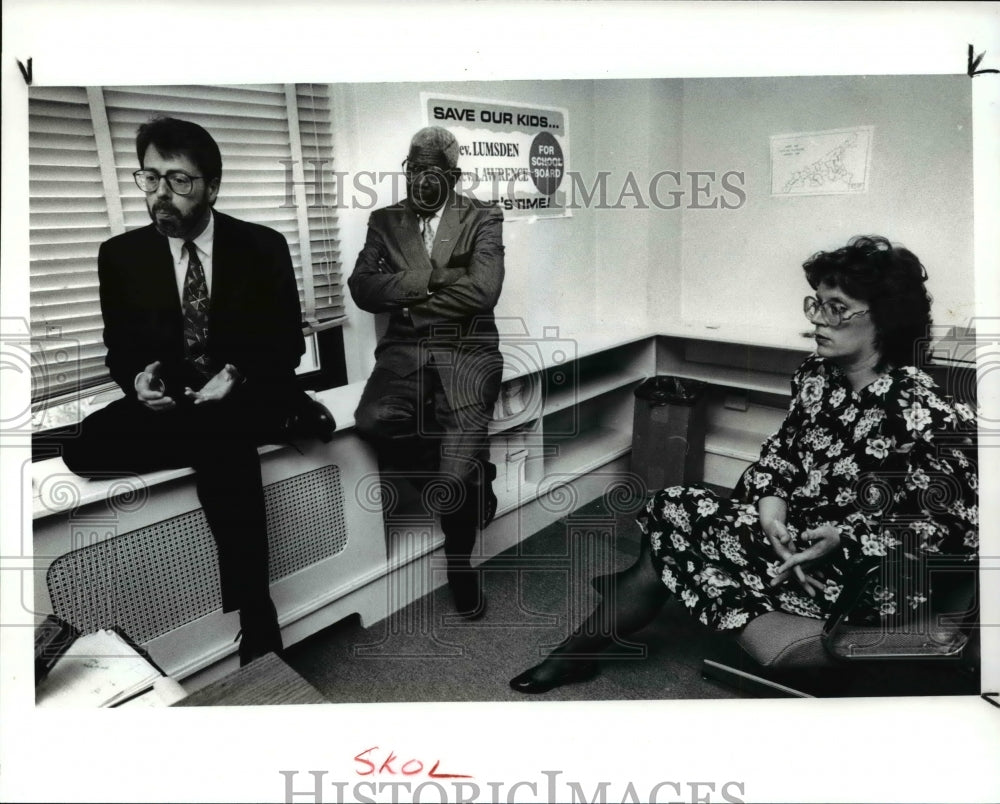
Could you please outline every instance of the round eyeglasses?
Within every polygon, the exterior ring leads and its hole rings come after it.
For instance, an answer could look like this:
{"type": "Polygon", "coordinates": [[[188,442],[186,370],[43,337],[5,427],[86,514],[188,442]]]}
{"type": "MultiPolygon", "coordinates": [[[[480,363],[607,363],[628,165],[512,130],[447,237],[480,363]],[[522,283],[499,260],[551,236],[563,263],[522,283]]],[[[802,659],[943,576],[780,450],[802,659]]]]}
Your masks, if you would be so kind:
{"type": "Polygon", "coordinates": [[[807,319],[814,323],[822,323],[831,327],[837,327],[854,318],[869,313],[869,309],[861,310],[845,315],[846,309],[840,304],[831,300],[823,303],[814,297],[808,296],[803,299],[803,310],[807,319]]]}
{"type": "Polygon", "coordinates": [[[193,176],[181,171],[171,171],[162,176],[158,172],[147,170],[138,170],[133,173],[136,184],[143,192],[149,193],[158,191],[161,179],[165,179],[171,191],[177,195],[186,196],[192,192],[195,180],[203,178],[202,176],[193,176]]]}
{"type": "Polygon", "coordinates": [[[447,178],[447,172],[439,166],[423,165],[416,163],[412,163],[407,159],[402,162],[403,172],[409,177],[415,177],[427,175],[438,178],[447,178]]]}

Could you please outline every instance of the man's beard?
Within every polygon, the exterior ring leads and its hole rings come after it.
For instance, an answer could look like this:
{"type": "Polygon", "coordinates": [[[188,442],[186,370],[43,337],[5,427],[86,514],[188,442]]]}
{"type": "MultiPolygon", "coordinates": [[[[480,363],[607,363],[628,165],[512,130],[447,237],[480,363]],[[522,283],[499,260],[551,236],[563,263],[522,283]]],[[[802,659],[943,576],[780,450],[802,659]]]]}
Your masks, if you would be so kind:
{"type": "Polygon", "coordinates": [[[157,230],[166,237],[186,238],[193,233],[203,219],[210,205],[207,199],[202,199],[199,203],[184,215],[170,201],[160,200],[156,201],[151,209],[147,204],[148,212],[157,230]],[[156,213],[162,211],[170,214],[160,217],[156,213]]]}

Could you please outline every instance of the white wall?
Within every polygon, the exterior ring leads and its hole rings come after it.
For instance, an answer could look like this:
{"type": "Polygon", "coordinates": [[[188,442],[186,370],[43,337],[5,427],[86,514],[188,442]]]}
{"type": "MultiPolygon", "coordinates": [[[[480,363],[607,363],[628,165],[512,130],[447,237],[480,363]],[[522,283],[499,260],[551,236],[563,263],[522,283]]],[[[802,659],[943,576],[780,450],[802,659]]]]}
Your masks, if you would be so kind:
{"type": "Polygon", "coordinates": [[[853,235],[878,233],[915,251],[928,270],[936,324],[965,324],[973,313],[972,190],[970,81],[967,76],[857,77],[702,79],[683,81],[683,159],[686,170],[745,170],[747,202],[737,210],[685,210],[683,217],[682,290],[684,318],[703,320],[708,318],[801,329],[805,325],[800,298],[810,292],[800,265],[813,252],[841,247],[853,235]],[[863,125],[874,126],[869,192],[838,196],[771,197],[770,192],[769,135],[863,125]]]}
{"type": "MultiPolygon", "coordinates": [[[[336,171],[398,171],[412,133],[424,124],[419,93],[426,91],[567,108],[569,115],[569,165],[589,188],[600,171],[607,172],[607,205],[615,204],[628,174],[634,174],[647,206],[626,198],[623,209],[581,208],[565,219],[509,220],[505,226],[507,277],[496,315],[524,318],[532,336],[556,325],[564,335],[619,331],[624,325],[657,326],[680,318],[779,327],[793,333],[805,328],[800,299],[809,292],[800,265],[816,250],[838,248],[854,234],[879,233],[914,250],[928,268],[936,324],[965,324],[973,303],[971,113],[969,79],[955,76],[905,77],[857,77],[464,82],[333,85],[336,171]],[[864,195],[777,198],[770,195],[770,134],[874,125],[870,188],[864,195]],[[678,209],[657,208],[647,193],[650,179],[662,170],[743,172],[746,201],[739,209],[690,209],[690,188],[678,209]]],[[[350,320],[345,329],[349,380],[363,380],[370,371],[375,340],[373,317],[355,309],[348,298],[350,320]]],[[[341,258],[346,279],[363,244],[369,209],[340,209],[341,258]]],[[[391,203],[387,181],[376,205],[391,203]]],[[[354,193],[363,206],[369,197],[354,193]]]]}
{"type": "Polygon", "coordinates": [[[594,209],[597,226],[597,273],[596,296],[597,324],[601,329],[615,331],[623,322],[654,325],[680,316],[681,209],[664,209],[671,204],[669,180],[658,185],[654,199],[649,186],[659,171],[681,171],[682,82],[678,80],[595,81],[593,128],[597,170],[611,172],[608,182],[608,206],[615,205],[631,173],[642,199],[622,198],[623,209],[594,209]]]}

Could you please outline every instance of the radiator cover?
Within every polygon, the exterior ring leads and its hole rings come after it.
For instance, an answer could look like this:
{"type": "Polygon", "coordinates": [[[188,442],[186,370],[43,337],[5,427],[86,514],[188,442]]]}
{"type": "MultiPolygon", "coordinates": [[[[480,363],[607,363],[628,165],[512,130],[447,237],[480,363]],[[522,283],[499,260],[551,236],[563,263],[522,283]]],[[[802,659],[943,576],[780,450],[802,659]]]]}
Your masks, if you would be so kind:
{"type": "MultiPolygon", "coordinates": [[[[54,612],[84,633],[117,626],[141,644],[221,608],[217,549],[201,508],[68,552],[51,563],[46,580],[54,612]]],[[[344,513],[344,497],[339,466],[330,465],[270,484],[264,487],[268,524],[270,578],[273,582],[341,552],[347,547],[348,537],[344,513]]],[[[84,522],[79,529],[90,530],[84,522]]]]}

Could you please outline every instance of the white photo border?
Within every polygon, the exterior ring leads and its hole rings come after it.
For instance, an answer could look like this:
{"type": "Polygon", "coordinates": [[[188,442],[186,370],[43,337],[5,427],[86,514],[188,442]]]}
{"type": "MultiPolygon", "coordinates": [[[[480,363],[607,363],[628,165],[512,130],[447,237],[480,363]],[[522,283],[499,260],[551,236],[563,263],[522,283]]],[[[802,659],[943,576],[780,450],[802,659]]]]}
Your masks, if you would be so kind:
{"type": "MultiPolygon", "coordinates": [[[[19,583],[6,582],[31,564],[20,555],[21,533],[32,524],[22,479],[31,443],[5,437],[0,454],[2,595],[0,696],[0,799],[7,801],[285,801],[284,770],[297,771],[295,791],[310,789],[308,770],[327,771],[325,780],[354,782],[355,754],[371,745],[473,771],[481,782],[544,781],[543,771],[559,771],[591,792],[601,780],[614,781],[610,800],[618,801],[630,780],[641,800],[658,780],[683,782],[682,800],[692,800],[691,782],[713,782],[715,802],[727,781],[744,784],[729,793],[747,801],[987,801],[1000,795],[996,754],[1000,741],[1000,712],[980,698],[777,701],[359,705],[118,712],[43,712],[34,710],[30,662],[31,628],[12,624],[7,615],[19,607],[19,583]]],[[[5,324],[27,317],[27,91],[16,60],[31,60],[35,83],[89,85],[327,81],[331,82],[964,73],[968,43],[987,54],[980,68],[1000,68],[1000,5],[993,3],[432,3],[256,2],[176,0],[161,4],[101,3],[7,0],[3,12],[3,258],[0,308],[5,324]]],[[[1000,209],[1000,74],[973,77],[976,295],[979,316],[1000,320],[1000,232],[995,225],[1000,209]]],[[[997,495],[983,495],[983,623],[983,689],[1000,690],[1000,588],[997,495]]],[[[4,374],[4,411],[28,397],[28,381],[4,374]]],[[[982,489],[1000,488],[997,460],[991,454],[981,467],[982,489]]],[[[979,399],[998,421],[996,393],[979,399]]],[[[336,788],[328,783],[323,801],[336,801],[336,788]]]]}

